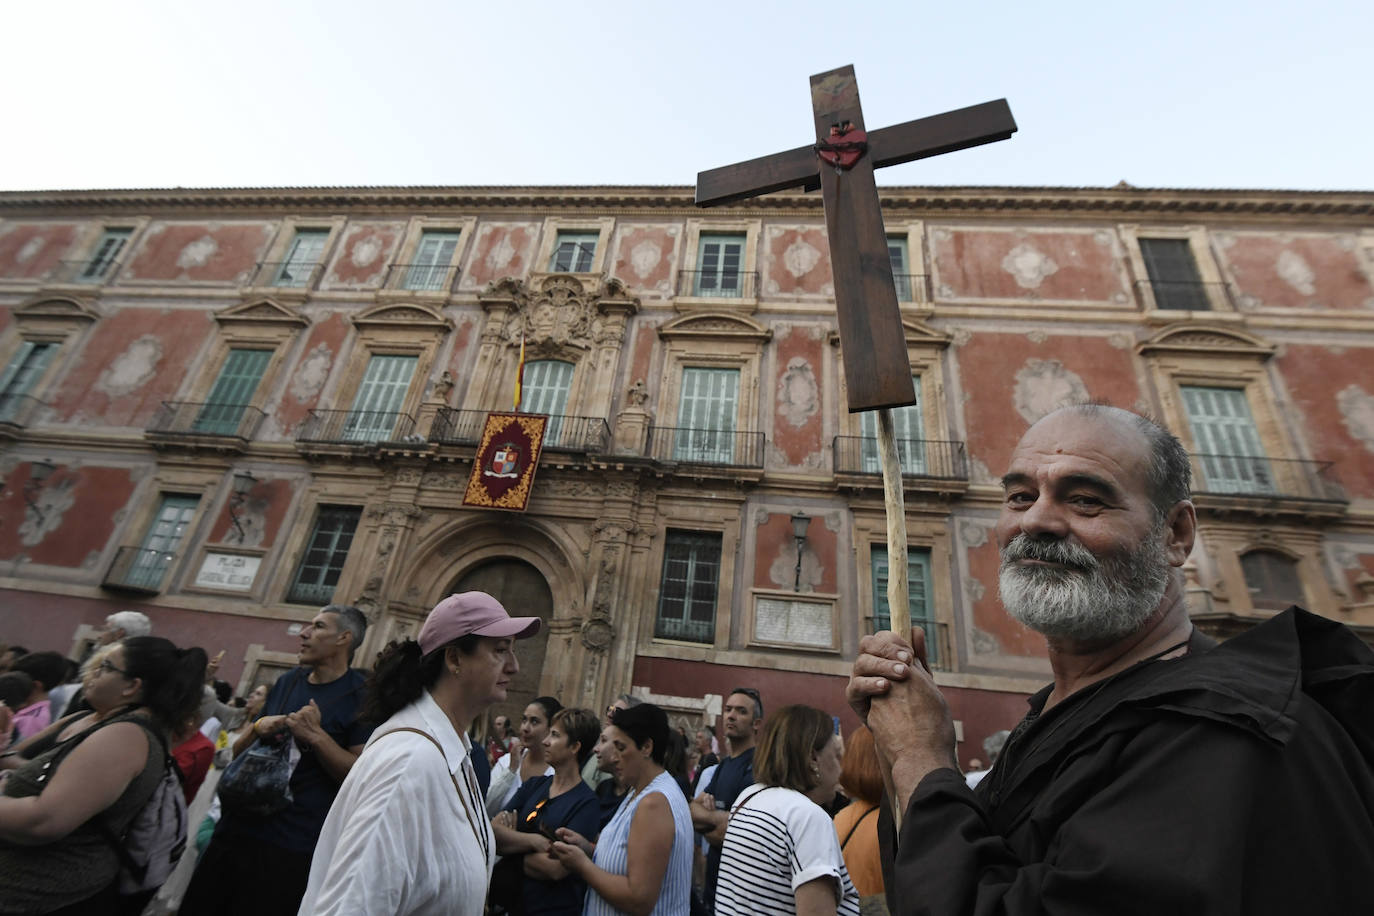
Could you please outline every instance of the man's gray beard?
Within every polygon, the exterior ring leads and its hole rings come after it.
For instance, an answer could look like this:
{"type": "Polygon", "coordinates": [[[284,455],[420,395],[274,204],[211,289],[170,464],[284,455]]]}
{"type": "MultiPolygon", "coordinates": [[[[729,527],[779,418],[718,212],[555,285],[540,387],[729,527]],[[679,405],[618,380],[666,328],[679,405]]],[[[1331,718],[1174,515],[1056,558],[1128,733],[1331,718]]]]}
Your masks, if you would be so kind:
{"type": "Polygon", "coordinates": [[[1099,560],[1075,539],[1036,540],[1023,533],[1016,536],[1002,549],[998,588],[1004,606],[1016,620],[1046,636],[1088,643],[1111,643],[1139,629],[1158,607],[1169,580],[1170,567],[1161,536],[1165,525],[1155,525],[1136,550],[1099,560]],[[1061,566],[1019,565],[1014,560],[1036,559],[1065,564],[1061,566]]]}

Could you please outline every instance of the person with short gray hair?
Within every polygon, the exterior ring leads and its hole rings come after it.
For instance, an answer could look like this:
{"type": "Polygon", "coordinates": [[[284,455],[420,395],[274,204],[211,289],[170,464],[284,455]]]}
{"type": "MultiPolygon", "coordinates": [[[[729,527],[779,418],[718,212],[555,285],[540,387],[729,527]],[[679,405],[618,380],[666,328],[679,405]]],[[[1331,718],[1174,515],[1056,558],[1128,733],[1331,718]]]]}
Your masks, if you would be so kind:
{"type": "Polygon", "coordinates": [[[100,632],[97,638],[97,645],[104,646],[128,638],[147,636],[151,634],[151,621],[144,613],[131,610],[123,610],[111,614],[106,617],[104,628],[100,632]]]}

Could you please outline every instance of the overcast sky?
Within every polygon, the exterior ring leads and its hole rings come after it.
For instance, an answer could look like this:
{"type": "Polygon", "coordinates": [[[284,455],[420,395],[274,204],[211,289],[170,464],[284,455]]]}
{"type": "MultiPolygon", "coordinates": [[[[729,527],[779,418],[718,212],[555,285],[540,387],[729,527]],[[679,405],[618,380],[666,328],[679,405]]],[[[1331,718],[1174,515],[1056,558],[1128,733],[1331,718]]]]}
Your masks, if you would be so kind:
{"type": "Polygon", "coordinates": [[[1373,3],[1368,0],[1153,0],[1149,2],[850,2],[703,0],[694,3],[485,0],[481,3],[396,1],[15,2],[1,11],[4,139],[0,144],[0,189],[293,186],[694,184],[697,171],[812,142],[808,75],[853,62],[869,129],[1006,96],[1021,129],[1010,141],[883,170],[881,184],[1109,186],[1124,180],[1141,187],[1374,189],[1373,3]]]}

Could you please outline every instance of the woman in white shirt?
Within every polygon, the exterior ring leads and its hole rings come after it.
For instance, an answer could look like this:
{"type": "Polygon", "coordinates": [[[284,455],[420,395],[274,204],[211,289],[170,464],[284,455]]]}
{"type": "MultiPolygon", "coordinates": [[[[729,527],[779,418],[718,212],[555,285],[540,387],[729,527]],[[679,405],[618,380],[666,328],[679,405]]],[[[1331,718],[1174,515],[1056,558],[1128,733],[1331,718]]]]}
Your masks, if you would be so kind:
{"type": "Polygon", "coordinates": [[[300,909],[302,916],[368,913],[481,916],[495,856],[495,842],[470,759],[466,726],[493,703],[502,701],[518,668],[512,642],[538,633],[539,617],[511,618],[494,598],[479,591],[449,596],[432,609],[415,641],[393,642],[380,655],[369,683],[363,717],[380,722],[342,786],[325,822],[313,857],[307,890],[300,909]]]}
{"type": "Polygon", "coordinates": [[[758,913],[794,913],[800,916],[859,916],[859,897],[846,868],[833,823],[820,804],[832,801],[840,776],[843,747],[829,714],[809,706],[793,705],[775,712],[766,725],[753,758],[756,783],[740,793],[732,810],[723,842],[715,905],[716,916],[758,913]]]}
{"type": "Polygon", "coordinates": [[[502,757],[493,768],[486,799],[487,812],[492,816],[506,809],[520,787],[529,780],[542,776],[553,776],[554,770],[546,759],[543,741],[548,736],[551,719],[564,707],[555,697],[542,696],[534,699],[525,707],[520,726],[520,745],[510,753],[502,757]]]}

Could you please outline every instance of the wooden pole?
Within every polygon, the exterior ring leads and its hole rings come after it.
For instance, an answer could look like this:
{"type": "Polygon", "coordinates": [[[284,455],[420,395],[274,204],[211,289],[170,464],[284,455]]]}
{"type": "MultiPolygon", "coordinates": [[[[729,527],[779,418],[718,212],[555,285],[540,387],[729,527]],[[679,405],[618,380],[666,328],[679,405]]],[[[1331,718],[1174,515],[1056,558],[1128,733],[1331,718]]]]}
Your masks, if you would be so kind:
{"type": "MultiPolygon", "coordinates": [[[[887,527],[889,628],[905,640],[910,632],[908,563],[902,472],[891,409],[882,408],[877,411],[878,448],[884,481],[884,499],[887,527]]],[[[895,804],[896,795],[889,764],[882,768],[895,833],[900,834],[903,813],[895,804]]]]}
{"type": "Polygon", "coordinates": [[[891,410],[883,407],[877,411],[878,446],[883,476],[887,528],[888,570],[887,596],[889,609],[890,629],[904,639],[908,637],[911,627],[909,611],[909,589],[907,555],[907,537],[905,519],[902,472],[891,410]]]}

